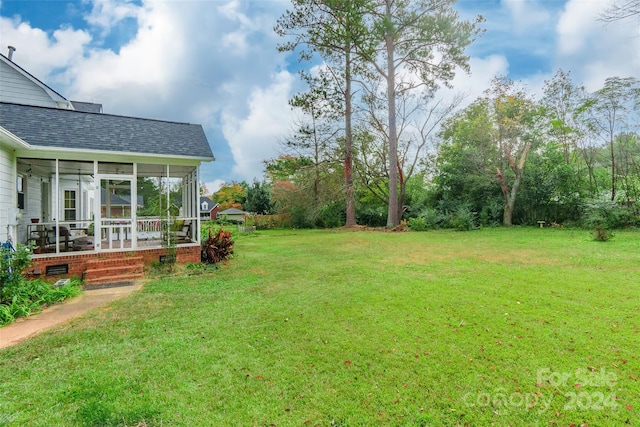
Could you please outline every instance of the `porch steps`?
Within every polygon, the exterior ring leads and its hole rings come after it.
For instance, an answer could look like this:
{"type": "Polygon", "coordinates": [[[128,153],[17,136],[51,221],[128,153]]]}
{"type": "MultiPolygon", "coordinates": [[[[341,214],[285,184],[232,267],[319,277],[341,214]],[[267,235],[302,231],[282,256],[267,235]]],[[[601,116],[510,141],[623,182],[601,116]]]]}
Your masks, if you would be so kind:
{"type": "Polygon", "coordinates": [[[84,276],[86,286],[92,287],[125,282],[130,282],[144,277],[144,265],[142,256],[123,256],[123,257],[103,259],[96,259],[87,261],[84,276]]]}

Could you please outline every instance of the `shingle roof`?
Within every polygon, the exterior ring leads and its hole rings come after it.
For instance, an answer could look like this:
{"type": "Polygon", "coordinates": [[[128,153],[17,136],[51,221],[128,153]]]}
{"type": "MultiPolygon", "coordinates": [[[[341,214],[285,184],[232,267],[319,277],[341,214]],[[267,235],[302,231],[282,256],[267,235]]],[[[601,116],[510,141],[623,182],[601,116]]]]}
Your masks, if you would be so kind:
{"type": "Polygon", "coordinates": [[[199,201],[200,207],[200,211],[203,212],[210,212],[214,207],[218,205],[218,204],[207,197],[200,197],[200,203],[199,201]],[[203,210],[203,203],[207,203],[207,207],[203,210]]]}
{"type": "Polygon", "coordinates": [[[213,159],[212,152],[201,125],[138,118],[23,105],[0,102],[0,125],[26,142],[31,145],[45,147],[57,147],[82,150],[95,150],[208,158],[213,159]]]}
{"type": "Polygon", "coordinates": [[[247,214],[247,212],[241,210],[236,208],[229,208],[217,214],[222,215],[234,215],[247,214]]]}
{"type": "Polygon", "coordinates": [[[95,113],[102,113],[102,104],[86,102],[76,101],[70,101],[76,111],[79,111],[95,113]]]}

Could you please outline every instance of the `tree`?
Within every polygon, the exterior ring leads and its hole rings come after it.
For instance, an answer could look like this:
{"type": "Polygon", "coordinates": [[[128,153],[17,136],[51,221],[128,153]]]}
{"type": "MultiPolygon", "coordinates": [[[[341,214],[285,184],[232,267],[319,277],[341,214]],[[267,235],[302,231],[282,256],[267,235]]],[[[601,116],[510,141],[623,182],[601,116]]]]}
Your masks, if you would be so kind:
{"type": "Polygon", "coordinates": [[[496,130],[490,101],[486,98],[479,98],[463,110],[449,118],[443,126],[439,134],[441,141],[438,147],[433,181],[434,185],[434,200],[443,214],[457,211],[463,205],[476,212],[480,212],[481,220],[485,225],[503,221],[503,204],[501,192],[496,188],[494,175],[499,163],[500,155],[496,141],[496,130]]]}
{"type": "MultiPolygon", "coordinates": [[[[462,100],[463,96],[455,96],[451,101],[435,100],[432,91],[420,92],[417,90],[402,92],[398,95],[397,106],[397,135],[398,145],[397,149],[398,199],[398,217],[401,218],[405,208],[406,185],[415,173],[420,173],[426,164],[424,157],[425,152],[433,142],[434,135],[442,123],[458,106],[462,100]]],[[[383,100],[370,96],[365,99],[368,110],[367,120],[363,125],[370,129],[374,136],[367,151],[379,155],[378,161],[372,162],[362,161],[361,166],[374,165],[371,170],[363,169],[364,174],[377,174],[379,179],[368,179],[367,182],[380,182],[382,177],[386,183],[389,178],[388,169],[384,168],[380,170],[379,166],[386,164],[385,160],[389,152],[387,145],[389,128],[386,121],[383,100]],[[376,143],[380,146],[371,151],[371,145],[376,143]]],[[[388,186],[381,192],[388,201],[388,186]]],[[[364,150],[360,150],[360,155],[364,154],[364,150]]],[[[373,191],[383,190],[377,188],[373,191]]]]}
{"type": "Polygon", "coordinates": [[[138,177],[137,182],[137,193],[138,197],[142,197],[143,203],[143,208],[138,213],[139,216],[154,216],[161,215],[159,204],[160,190],[155,180],[150,178],[142,177],[138,177]]]}
{"type": "Polygon", "coordinates": [[[246,211],[262,215],[268,215],[272,213],[273,204],[271,198],[270,188],[269,185],[263,182],[254,181],[252,185],[247,190],[244,208],[246,211]]]}
{"type": "Polygon", "coordinates": [[[207,196],[210,194],[208,189],[205,183],[201,182],[200,181],[199,188],[199,195],[202,196],[207,196]]]}
{"type": "Polygon", "coordinates": [[[511,227],[513,213],[518,192],[522,183],[527,157],[532,147],[539,138],[539,125],[538,120],[541,116],[542,111],[526,94],[523,90],[516,88],[513,81],[504,77],[495,77],[492,82],[492,87],[488,92],[496,129],[497,144],[501,158],[500,164],[496,169],[495,177],[500,186],[504,200],[504,211],[503,224],[511,227]],[[506,172],[511,172],[512,176],[508,177],[506,172]]]}
{"type": "Polygon", "coordinates": [[[632,118],[637,116],[637,112],[640,107],[640,81],[631,77],[625,78],[611,77],[606,79],[604,87],[595,92],[581,107],[581,111],[587,113],[586,120],[590,130],[599,135],[608,145],[611,175],[610,197],[613,202],[616,196],[617,187],[616,170],[616,158],[615,141],[617,133],[630,130],[630,126],[639,124],[631,122],[632,118]]]}
{"type": "MultiPolygon", "coordinates": [[[[314,192],[315,184],[315,164],[313,160],[305,157],[298,157],[287,155],[268,161],[265,168],[267,178],[271,184],[271,191],[274,208],[277,213],[291,218],[292,225],[299,228],[323,224],[317,224],[319,217],[328,205],[335,205],[336,197],[343,185],[341,174],[341,169],[334,167],[334,163],[328,162],[322,163],[320,170],[320,179],[321,185],[317,186],[319,191],[317,196],[314,192]]],[[[331,225],[338,226],[344,223],[331,225]]]]}
{"type": "Polygon", "coordinates": [[[398,95],[420,86],[435,88],[441,83],[447,84],[454,76],[457,66],[468,71],[468,57],[464,53],[465,48],[471,43],[479,32],[477,25],[482,20],[481,16],[474,22],[459,20],[457,12],[451,7],[455,0],[418,0],[409,2],[404,0],[375,0],[370,11],[370,32],[367,41],[374,40],[378,42],[379,50],[373,53],[368,49],[357,50],[360,57],[367,62],[386,84],[386,95],[388,119],[388,149],[389,199],[387,226],[396,226],[399,222],[398,169],[398,136],[396,103],[398,95]]]}
{"type": "Polygon", "coordinates": [[[558,70],[550,81],[546,81],[543,89],[544,93],[542,103],[546,110],[548,121],[549,136],[556,141],[562,147],[565,161],[568,165],[571,162],[570,155],[575,152],[578,140],[583,136],[581,130],[577,112],[586,99],[586,93],[583,86],[577,86],[571,81],[570,72],[566,72],[561,69],[558,70]]]}
{"type": "Polygon", "coordinates": [[[640,15],[640,0],[616,0],[614,3],[601,13],[599,19],[606,22],[612,22],[640,15]]]}
{"type": "Polygon", "coordinates": [[[313,162],[311,159],[302,156],[298,157],[291,155],[282,155],[277,158],[264,161],[265,167],[265,176],[270,183],[274,183],[280,181],[286,181],[295,182],[300,171],[313,166],[313,162]]]}
{"type": "Polygon", "coordinates": [[[316,209],[320,206],[320,191],[322,170],[332,163],[332,153],[337,143],[337,131],[334,120],[336,109],[326,95],[327,82],[326,74],[322,73],[318,78],[303,74],[303,78],[309,83],[310,90],[306,93],[296,95],[290,101],[290,105],[301,110],[303,114],[302,118],[295,123],[295,129],[291,136],[285,140],[285,149],[294,151],[299,157],[310,159],[313,164],[314,179],[312,188],[314,204],[316,209]]]}
{"type": "Polygon", "coordinates": [[[246,183],[240,183],[234,182],[230,184],[224,184],[213,196],[213,200],[220,205],[220,211],[232,208],[242,209],[246,198],[246,183]]]}
{"type": "Polygon", "coordinates": [[[365,50],[366,42],[362,37],[366,32],[362,17],[368,0],[293,0],[293,10],[288,10],[278,21],[274,30],[281,36],[291,37],[293,40],[278,46],[279,51],[293,51],[300,47],[300,60],[311,60],[315,52],[324,59],[342,96],[344,111],[344,168],[346,203],[346,226],[356,226],[352,171],[353,165],[352,142],[352,83],[354,70],[357,66],[353,59],[355,46],[365,50]],[[337,69],[329,65],[337,65],[337,69]]]}

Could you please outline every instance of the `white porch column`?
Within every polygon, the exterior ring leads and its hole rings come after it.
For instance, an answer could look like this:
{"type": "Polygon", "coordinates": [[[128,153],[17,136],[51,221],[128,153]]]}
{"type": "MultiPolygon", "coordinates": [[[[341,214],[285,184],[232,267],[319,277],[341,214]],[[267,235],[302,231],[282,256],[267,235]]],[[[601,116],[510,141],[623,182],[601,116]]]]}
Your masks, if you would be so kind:
{"type": "Polygon", "coordinates": [[[195,184],[196,192],[195,190],[196,195],[194,199],[195,203],[195,210],[197,219],[196,236],[196,242],[201,245],[201,223],[199,203],[199,181],[200,183],[199,170],[200,166],[198,165],[194,171],[195,179],[195,184]]]}
{"type": "Polygon", "coordinates": [[[101,205],[101,194],[100,183],[98,173],[98,161],[94,159],[94,171],[93,175],[94,179],[94,197],[93,210],[94,232],[93,240],[94,242],[94,250],[99,251],[101,250],[101,205]]]}
{"type": "Polygon", "coordinates": [[[59,160],[60,159],[56,158],[55,163],[55,180],[54,178],[55,186],[55,192],[56,196],[54,200],[55,202],[55,206],[54,211],[56,216],[54,219],[55,226],[54,237],[55,241],[56,253],[59,253],[60,249],[60,230],[59,226],[60,208],[60,198],[61,196],[59,186],[59,160]]]}
{"type": "Polygon", "coordinates": [[[135,161],[133,164],[133,179],[131,187],[131,245],[132,249],[137,249],[137,191],[137,164],[135,161]]]}

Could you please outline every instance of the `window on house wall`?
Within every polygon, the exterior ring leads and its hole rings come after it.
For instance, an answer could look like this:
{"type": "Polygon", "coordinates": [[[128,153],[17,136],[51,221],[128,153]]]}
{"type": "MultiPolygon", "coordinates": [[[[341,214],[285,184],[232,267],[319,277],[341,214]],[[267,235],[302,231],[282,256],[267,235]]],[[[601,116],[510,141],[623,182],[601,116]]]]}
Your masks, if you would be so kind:
{"type": "Polygon", "coordinates": [[[76,220],[76,190],[64,190],[64,217],[65,221],[72,221],[76,220]]]}
{"type": "Polygon", "coordinates": [[[17,190],[18,208],[21,209],[25,209],[25,200],[24,187],[25,181],[24,183],[24,178],[22,175],[18,175],[16,184],[17,190]]]}

